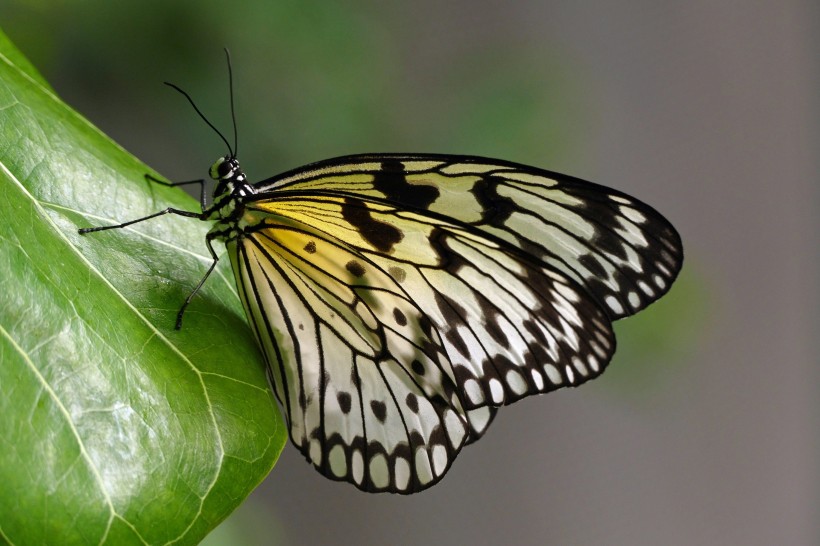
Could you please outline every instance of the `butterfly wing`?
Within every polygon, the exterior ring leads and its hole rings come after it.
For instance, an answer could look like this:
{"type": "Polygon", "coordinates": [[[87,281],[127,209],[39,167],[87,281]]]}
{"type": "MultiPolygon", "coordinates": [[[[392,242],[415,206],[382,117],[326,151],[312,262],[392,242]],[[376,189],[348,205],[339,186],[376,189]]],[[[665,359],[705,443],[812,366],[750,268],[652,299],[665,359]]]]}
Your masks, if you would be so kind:
{"type": "Polygon", "coordinates": [[[322,231],[271,214],[240,240],[229,244],[240,292],[249,320],[267,357],[273,386],[289,421],[291,441],[319,471],[333,479],[349,481],[364,490],[409,493],[428,487],[442,477],[470,433],[466,416],[448,403],[455,390],[453,381],[442,373],[441,362],[447,361],[437,331],[389,275],[373,267],[364,256],[322,231]]]}
{"type": "Polygon", "coordinates": [[[635,312],[661,295],[669,287],[681,264],[680,242],[673,228],[651,208],[613,190],[522,166],[478,158],[382,155],[345,157],[316,164],[256,185],[260,193],[246,205],[246,236],[231,243],[231,255],[246,310],[270,364],[274,387],[287,415],[293,442],[318,469],[331,478],[349,481],[366,490],[408,493],[426,488],[442,477],[463,445],[483,435],[497,407],[527,396],[581,383],[601,373],[615,349],[610,320],[635,312]]]}
{"type": "Polygon", "coordinates": [[[565,175],[504,161],[466,156],[373,154],[342,157],[324,161],[261,182],[257,185],[261,191],[272,190],[327,192],[351,192],[362,198],[393,204],[405,210],[415,210],[426,215],[457,220],[481,233],[507,242],[510,246],[553,266],[577,282],[597,301],[603,304],[612,320],[638,312],[667,292],[679,272],[683,257],[681,240],[673,226],[653,208],[621,192],[565,175]]]}

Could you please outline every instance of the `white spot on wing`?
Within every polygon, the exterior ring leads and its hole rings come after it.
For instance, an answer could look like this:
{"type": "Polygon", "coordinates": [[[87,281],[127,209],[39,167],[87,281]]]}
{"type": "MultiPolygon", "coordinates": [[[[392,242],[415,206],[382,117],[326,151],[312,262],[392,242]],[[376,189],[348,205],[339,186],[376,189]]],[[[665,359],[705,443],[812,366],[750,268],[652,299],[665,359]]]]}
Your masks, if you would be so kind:
{"type": "Polygon", "coordinates": [[[352,473],[353,480],[358,484],[361,484],[364,474],[364,464],[362,455],[360,451],[356,450],[352,453],[351,461],[352,473]]]}
{"type": "Polygon", "coordinates": [[[666,283],[664,279],[660,276],[656,274],[653,278],[653,280],[658,287],[662,290],[666,288],[666,283]]]}
{"type": "Polygon", "coordinates": [[[439,476],[443,474],[447,467],[447,462],[448,460],[446,448],[442,445],[438,444],[432,447],[432,456],[435,475],[439,476]]]}
{"type": "Polygon", "coordinates": [[[646,219],[645,215],[633,208],[628,206],[621,206],[619,209],[622,215],[630,220],[635,223],[645,223],[646,219]]]}
{"type": "Polygon", "coordinates": [[[310,459],[314,464],[318,466],[322,464],[322,458],[321,447],[320,443],[318,439],[312,439],[309,444],[309,453],[310,459]]]}
{"type": "Polygon", "coordinates": [[[409,486],[410,472],[410,467],[408,461],[401,457],[396,457],[394,466],[395,478],[395,485],[398,490],[404,490],[409,486]]]}
{"type": "Polygon", "coordinates": [[[615,313],[619,314],[623,313],[623,308],[620,303],[614,296],[610,295],[605,298],[605,302],[610,309],[612,309],[615,313]]]}
{"type": "Polygon", "coordinates": [[[496,403],[501,403],[504,399],[504,392],[502,383],[496,378],[490,378],[489,384],[491,395],[492,401],[496,403]]]}
{"type": "Polygon", "coordinates": [[[600,370],[599,365],[598,359],[593,355],[589,355],[587,359],[591,369],[594,371],[592,372],[597,372],[600,370]]]}
{"type": "Polygon", "coordinates": [[[432,481],[433,475],[428,456],[427,451],[422,448],[416,449],[415,458],[416,475],[421,484],[426,484],[432,481]]]}
{"type": "Polygon", "coordinates": [[[542,390],[544,385],[544,381],[542,376],[536,369],[532,369],[531,372],[533,379],[534,382],[538,390],[542,390]]]}
{"type": "Polygon", "coordinates": [[[479,384],[475,379],[469,379],[465,382],[463,387],[470,401],[476,404],[483,402],[484,398],[483,393],[479,384]]]}
{"type": "Polygon", "coordinates": [[[648,296],[650,297],[654,297],[654,291],[645,281],[641,280],[638,283],[639,288],[648,296]]]}
{"type": "Polygon", "coordinates": [[[556,367],[551,364],[545,364],[544,369],[550,382],[556,385],[562,384],[562,377],[560,373],[556,367]]]}
{"type": "Polygon", "coordinates": [[[527,383],[521,375],[515,370],[509,370],[506,375],[506,380],[507,384],[510,388],[515,394],[520,395],[524,394],[528,389],[527,383]]]}
{"type": "Polygon", "coordinates": [[[578,372],[583,376],[588,376],[588,371],[585,364],[578,356],[573,356],[572,361],[573,365],[578,372]]]}
{"type": "Polygon", "coordinates": [[[450,410],[446,410],[443,421],[450,441],[454,449],[460,446],[466,433],[465,427],[455,412],[450,410]]]}
{"type": "Polygon", "coordinates": [[[594,342],[590,342],[590,346],[592,349],[599,357],[604,358],[606,357],[606,352],[599,344],[594,342]]]}
{"type": "Polygon", "coordinates": [[[378,453],[371,458],[370,465],[370,478],[374,486],[378,488],[385,488],[389,483],[389,474],[387,461],[384,455],[380,453],[378,453]]]}
{"type": "MultiPolygon", "coordinates": [[[[667,276],[671,276],[671,272],[667,266],[659,261],[655,261],[655,265],[663,274],[667,276]]],[[[663,282],[665,286],[665,281],[663,281],[663,282]]]]}
{"type": "Polygon", "coordinates": [[[333,474],[338,477],[343,477],[347,472],[347,465],[344,450],[341,445],[336,444],[331,450],[328,457],[329,458],[330,468],[333,474]]]}

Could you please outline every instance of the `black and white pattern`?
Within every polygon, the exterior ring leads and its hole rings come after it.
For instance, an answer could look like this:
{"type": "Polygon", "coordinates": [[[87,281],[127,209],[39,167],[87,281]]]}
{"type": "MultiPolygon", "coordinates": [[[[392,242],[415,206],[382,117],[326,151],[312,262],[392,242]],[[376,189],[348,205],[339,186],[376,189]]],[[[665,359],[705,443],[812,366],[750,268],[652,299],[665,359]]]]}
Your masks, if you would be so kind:
{"type": "Polygon", "coordinates": [[[497,160],[431,155],[361,155],[328,160],[253,185],[253,195],[231,196],[231,214],[220,214],[216,229],[226,240],[247,314],[268,361],[272,383],[286,414],[293,443],[320,472],[333,479],[347,481],[364,490],[410,493],[422,490],[442,479],[462,446],[481,437],[498,408],[527,396],[580,384],[602,373],[616,348],[610,321],[635,313],[667,292],[682,264],[682,247],[675,229],[652,208],[620,192],[562,175],[497,160]]]}

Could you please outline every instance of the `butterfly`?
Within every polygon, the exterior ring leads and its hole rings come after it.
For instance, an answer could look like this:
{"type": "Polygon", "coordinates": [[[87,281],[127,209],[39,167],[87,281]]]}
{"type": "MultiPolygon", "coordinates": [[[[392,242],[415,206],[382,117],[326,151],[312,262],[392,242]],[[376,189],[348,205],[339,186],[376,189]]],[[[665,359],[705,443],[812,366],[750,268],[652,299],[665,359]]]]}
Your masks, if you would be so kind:
{"type": "Polygon", "coordinates": [[[501,160],[467,156],[428,154],[362,154],[321,161],[251,184],[237,161],[236,117],[232,147],[182,89],[168,83],[183,95],[225,143],[229,151],[209,168],[216,183],[210,206],[205,203],[204,180],[172,184],[146,176],[165,185],[201,184],[201,213],[170,208],[123,224],[81,229],[81,233],[119,228],[168,213],[213,222],[205,242],[214,261],[179,311],[176,327],[180,329],[184,312],[219,260],[213,241],[224,241],[249,324],[265,356],[270,383],[286,417],[291,441],[321,474],[371,492],[415,493],[434,485],[445,475],[462,448],[483,436],[499,408],[523,398],[581,384],[603,373],[616,348],[611,322],[640,311],[668,291],[682,266],[682,241],[673,226],[653,208],[621,192],[558,173],[501,160]]]}

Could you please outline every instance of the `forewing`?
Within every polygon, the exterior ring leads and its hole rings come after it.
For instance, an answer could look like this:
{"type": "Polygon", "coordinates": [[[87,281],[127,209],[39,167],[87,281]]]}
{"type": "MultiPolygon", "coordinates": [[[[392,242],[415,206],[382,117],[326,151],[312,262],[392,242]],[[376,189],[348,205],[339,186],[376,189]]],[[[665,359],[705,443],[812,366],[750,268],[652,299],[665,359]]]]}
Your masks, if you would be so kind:
{"type": "Polygon", "coordinates": [[[453,219],[490,237],[496,238],[553,267],[581,285],[606,311],[612,320],[633,314],[657,299],[667,291],[680,270],[683,256],[679,235],[668,221],[651,207],[624,193],[568,176],[504,161],[473,157],[386,154],[351,156],[324,161],[262,182],[257,186],[263,191],[273,189],[303,193],[340,192],[418,212],[431,217],[453,219]]]}

